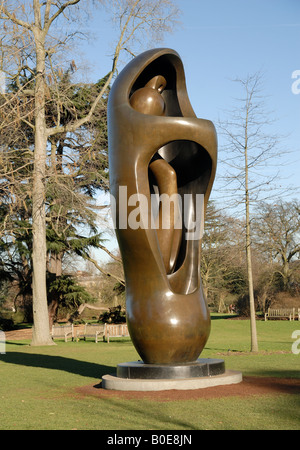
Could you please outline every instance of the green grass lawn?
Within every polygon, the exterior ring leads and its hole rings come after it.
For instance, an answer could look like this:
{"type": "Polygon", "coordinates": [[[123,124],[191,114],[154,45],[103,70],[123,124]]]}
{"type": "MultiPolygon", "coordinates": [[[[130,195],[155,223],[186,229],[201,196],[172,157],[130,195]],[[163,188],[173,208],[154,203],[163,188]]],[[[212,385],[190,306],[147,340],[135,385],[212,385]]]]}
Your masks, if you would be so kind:
{"type": "MultiPolygon", "coordinates": [[[[57,341],[57,345],[48,347],[31,347],[29,341],[12,341],[6,343],[6,354],[0,355],[0,429],[47,430],[195,430],[248,429],[252,430],[275,429],[295,430],[300,428],[300,396],[290,394],[237,397],[160,402],[149,399],[125,399],[120,396],[98,398],[94,396],[81,394],[76,388],[83,386],[96,386],[104,374],[113,373],[118,363],[140,359],[128,338],[107,343],[57,341]]],[[[250,354],[250,326],[248,320],[228,320],[219,316],[213,316],[211,336],[201,357],[224,358],[227,369],[240,370],[244,376],[280,377],[300,378],[300,354],[296,355],[291,352],[292,340],[291,335],[294,330],[300,329],[300,322],[278,321],[257,321],[259,348],[258,354],[250,354]]]]}

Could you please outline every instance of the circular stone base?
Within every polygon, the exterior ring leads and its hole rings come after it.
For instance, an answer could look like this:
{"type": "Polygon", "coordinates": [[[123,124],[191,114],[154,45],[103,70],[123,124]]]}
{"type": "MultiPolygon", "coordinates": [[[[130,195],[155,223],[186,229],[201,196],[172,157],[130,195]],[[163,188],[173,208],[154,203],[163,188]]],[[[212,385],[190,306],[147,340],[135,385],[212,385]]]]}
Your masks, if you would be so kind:
{"type": "Polygon", "coordinates": [[[197,361],[187,363],[163,365],[161,364],[147,364],[142,361],[129,362],[118,364],[117,369],[117,377],[121,378],[132,379],[181,379],[219,375],[225,373],[225,367],[224,360],[220,359],[204,358],[195,360],[197,361]]]}
{"type": "Polygon", "coordinates": [[[102,388],[111,390],[130,391],[152,391],[173,390],[171,389],[182,390],[199,389],[214,386],[238,383],[242,381],[242,373],[234,371],[225,371],[225,367],[224,360],[207,358],[208,359],[199,359],[190,363],[167,365],[149,364],[139,361],[122,363],[117,366],[117,375],[105,375],[102,379],[102,388]]]}
{"type": "Polygon", "coordinates": [[[205,376],[181,379],[136,379],[120,378],[116,376],[108,375],[103,376],[102,381],[102,388],[107,389],[125,391],[148,391],[179,390],[190,390],[216,386],[240,383],[242,380],[242,374],[241,372],[226,370],[223,374],[212,376],[205,376]]]}

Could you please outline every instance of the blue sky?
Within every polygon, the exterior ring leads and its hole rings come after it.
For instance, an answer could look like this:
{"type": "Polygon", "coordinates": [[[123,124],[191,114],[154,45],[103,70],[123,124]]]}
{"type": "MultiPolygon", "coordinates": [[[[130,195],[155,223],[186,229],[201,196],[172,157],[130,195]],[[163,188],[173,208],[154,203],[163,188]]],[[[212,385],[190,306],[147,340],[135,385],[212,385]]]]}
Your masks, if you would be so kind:
{"type": "MultiPolygon", "coordinates": [[[[295,152],[287,155],[286,162],[290,163],[282,167],[282,174],[295,186],[299,186],[300,158],[300,94],[296,95],[292,91],[292,84],[298,80],[292,79],[292,73],[300,68],[300,0],[176,0],[182,12],[181,25],[174,33],[166,35],[163,43],[158,45],[175,49],[180,55],[184,64],[189,97],[197,116],[215,121],[224,116],[224,111],[234,106],[234,98],[239,96],[238,85],[231,80],[237,77],[242,78],[261,70],[264,75],[263,92],[266,96],[266,108],[272,111],[272,116],[277,120],[274,132],[288,137],[282,143],[282,147],[295,152]]],[[[115,32],[100,8],[94,15],[89,25],[94,37],[94,42],[85,48],[87,58],[92,67],[92,77],[99,78],[109,71],[111,64],[112,43],[115,36],[115,32]]]]}
{"type": "MultiPolygon", "coordinates": [[[[224,116],[224,110],[234,107],[234,98],[239,97],[238,85],[231,81],[236,77],[242,78],[261,70],[264,75],[263,93],[266,97],[266,107],[277,121],[273,132],[287,137],[282,141],[281,147],[293,152],[284,157],[280,171],[285,183],[299,188],[300,160],[300,94],[292,93],[292,85],[296,80],[292,78],[292,73],[300,68],[300,0],[178,0],[177,3],[182,11],[181,25],[174,33],[166,35],[163,43],[155,46],[174,48],[180,55],[184,64],[189,98],[197,116],[215,121],[224,116]]],[[[110,46],[114,37],[114,32],[109,23],[103,20],[103,11],[99,10],[88,25],[94,36],[94,42],[86,48],[86,57],[93,68],[91,73],[95,80],[107,73],[111,66],[110,46]]],[[[216,186],[212,194],[212,198],[218,195],[216,186]]],[[[222,166],[219,165],[217,175],[222,172],[222,166]]],[[[222,138],[218,143],[222,152],[222,138]]]]}

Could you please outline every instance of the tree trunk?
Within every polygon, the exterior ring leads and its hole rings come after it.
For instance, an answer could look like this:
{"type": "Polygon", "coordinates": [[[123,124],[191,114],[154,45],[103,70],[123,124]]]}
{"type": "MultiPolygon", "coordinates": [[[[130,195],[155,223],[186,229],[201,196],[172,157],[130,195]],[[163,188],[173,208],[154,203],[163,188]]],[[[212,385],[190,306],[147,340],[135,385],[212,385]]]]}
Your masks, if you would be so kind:
{"type": "MultiPolygon", "coordinates": [[[[53,275],[56,279],[62,276],[62,259],[63,253],[56,254],[52,252],[48,257],[48,272],[53,275]]],[[[51,331],[55,319],[60,302],[59,298],[59,294],[55,291],[48,294],[48,302],[49,326],[51,331]]]]}
{"type": "Polygon", "coordinates": [[[251,252],[250,241],[250,236],[247,232],[246,243],[246,253],[247,261],[248,283],[249,294],[250,312],[250,316],[251,338],[251,351],[256,352],[258,351],[257,333],[256,328],[256,319],[255,308],[254,291],[253,287],[252,264],[251,252]]]}
{"type": "Polygon", "coordinates": [[[282,272],[283,286],[283,290],[286,291],[287,291],[289,286],[290,280],[290,271],[288,258],[284,255],[282,255],[282,263],[283,267],[282,272]]]}
{"type": "Polygon", "coordinates": [[[33,216],[32,220],[33,234],[33,250],[32,254],[33,274],[32,286],[33,290],[33,319],[34,323],[33,334],[31,345],[50,345],[54,344],[51,338],[50,333],[47,300],[46,277],[46,222],[45,199],[46,152],[47,140],[45,114],[45,85],[44,81],[45,69],[45,58],[44,37],[42,31],[36,26],[34,32],[36,47],[37,70],[35,89],[35,137],[34,160],[33,186],[32,199],[33,216]]]}
{"type": "Polygon", "coordinates": [[[225,304],[224,299],[225,297],[223,293],[221,292],[220,291],[219,296],[218,313],[223,313],[225,310],[225,304]]]}
{"type": "Polygon", "coordinates": [[[86,308],[94,310],[105,311],[107,311],[108,307],[98,307],[87,303],[83,303],[78,307],[78,311],[77,309],[78,314],[82,314],[82,313],[86,308]]]}
{"type": "Polygon", "coordinates": [[[245,146],[245,196],[246,218],[246,257],[247,263],[248,285],[249,294],[250,312],[250,317],[251,339],[251,352],[258,352],[258,347],[256,326],[255,305],[254,297],[253,280],[252,266],[251,249],[251,242],[250,219],[249,197],[248,178],[248,166],[247,143],[247,127],[246,125],[245,146]]]}
{"type": "Polygon", "coordinates": [[[59,303],[57,299],[52,299],[48,307],[49,323],[49,327],[51,331],[54,322],[59,304],[59,303]]]}

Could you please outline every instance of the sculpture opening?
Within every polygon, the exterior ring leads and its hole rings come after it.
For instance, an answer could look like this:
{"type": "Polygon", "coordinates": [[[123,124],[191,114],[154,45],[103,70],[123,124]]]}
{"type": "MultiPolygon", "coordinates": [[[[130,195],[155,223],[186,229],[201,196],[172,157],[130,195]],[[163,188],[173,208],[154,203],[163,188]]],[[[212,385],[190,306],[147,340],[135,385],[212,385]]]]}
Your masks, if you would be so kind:
{"type": "Polygon", "coordinates": [[[201,235],[203,231],[204,213],[202,202],[197,202],[197,196],[205,194],[211,174],[212,166],[211,158],[204,148],[195,142],[183,140],[172,142],[159,149],[152,159],[149,166],[149,176],[150,194],[155,193],[162,200],[155,210],[157,224],[155,223],[160,247],[163,257],[166,271],[171,289],[179,293],[186,294],[200,287],[200,276],[199,272],[200,262],[200,245],[201,235]],[[196,223],[202,227],[198,232],[199,236],[194,236],[196,223]],[[164,217],[169,213],[169,222],[164,217]],[[181,275],[180,271],[185,271],[185,276],[181,275]]]}

